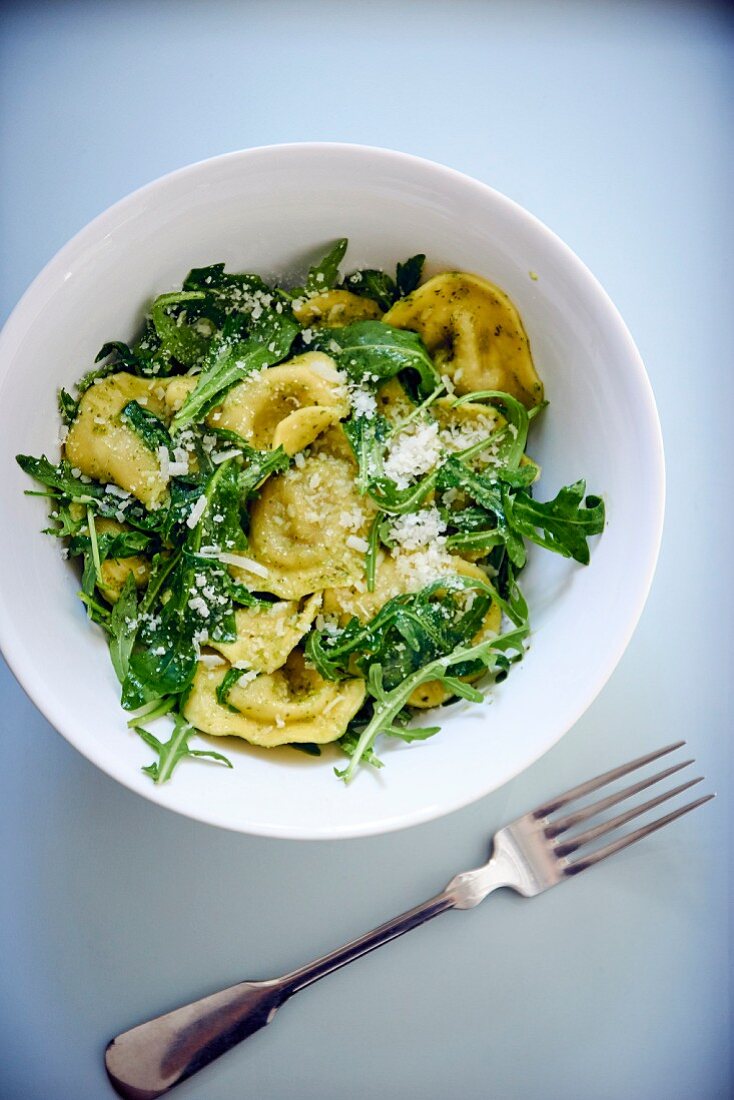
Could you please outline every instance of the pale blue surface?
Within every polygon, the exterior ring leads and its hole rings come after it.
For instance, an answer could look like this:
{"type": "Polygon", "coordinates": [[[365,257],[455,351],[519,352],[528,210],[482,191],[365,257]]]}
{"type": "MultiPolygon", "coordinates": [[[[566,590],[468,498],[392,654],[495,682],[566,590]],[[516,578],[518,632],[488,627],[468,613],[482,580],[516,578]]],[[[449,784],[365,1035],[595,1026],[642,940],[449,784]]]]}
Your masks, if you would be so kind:
{"type": "Polygon", "coordinates": [[[137,3],[5,5],[0,59],[3,259],[0,275],[0,316],[4,317],[41,266],[74,231],[127,191],[185,163],[240,146],[322,138],[380,144],[428,156],[486,180],[539,215],[578,252],[610,291],[638,342],[656,391],[666,440],[669,496],[664,547],[649,604],[629,650],[602,696],[559,746],[502,791],[453,816],[397,835],[334,844],[295,844],[236,836],[178,818],[124,790],[99,773],[49,728],[4,669],[0,673],[5,739],[0,783],[1,881],[0,1097],[4,1100],[98,1100],[110,1096],[100,1057],[109,1035],[141,1018],[244,976],[270,976],[324,951],[437,890],[455,870],[479,861],[491,830],[559,788],[661,743],[685,736],[720,796],[716,802],[595,872],[532,902],[498,895],[474,913],[450,914],[322,983],[282,1011],[274,1025],[179,1091],[182,1100],[340,1100],[344,1098],[508,1100],[722,1100],[732,1094],[729,905],[731,849],[731,478],[731,173],[723,136],[731,133],[731,29],[715,9],[647,4],[333,3],[137,3]]]}

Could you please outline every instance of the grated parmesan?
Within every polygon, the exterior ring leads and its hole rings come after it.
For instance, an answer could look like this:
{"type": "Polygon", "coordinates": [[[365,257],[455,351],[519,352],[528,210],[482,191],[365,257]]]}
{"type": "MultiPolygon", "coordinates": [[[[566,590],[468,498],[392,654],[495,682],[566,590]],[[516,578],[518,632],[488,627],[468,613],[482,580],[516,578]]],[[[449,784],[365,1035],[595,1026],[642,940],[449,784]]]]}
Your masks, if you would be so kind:
{"type": "Polygon", "coordinates": [[[391,538],[396,542],[398,546],[406,550],[415,550],[433,543],[441,547],[445,542],[446,525],[436,507],[429,507],[414,513],[408,513],[399,516],[393,521],[390,532],[391,538]]]}
{"type": "Polygon", "coordinates": [[[231,449],[216,453],[217,454],[212,455],[212,462],[215,466],[223,463],[234,457],[237,457],[241,453],[239,448],[231,448],[231,449]]]}
{"type": "Polygon", "coordinates": [[[269,570],[264,566],[255,560],[243,555],[224,552],[217,554],[218,560],[224,564],[232,565],[246,570],[264,578],[269,577],[269,570]]]}
{"type": "Polygon", "coordinates": [[[169,456],[167,447],[163,445],[157,448],[157,455],[160,466],[160,475],[164,482],[168,482],[170,478],[170,471],[169,456]]]}
{"type": "Polygon", "coordinates": [[[195,503],[189,515],[186,520],[186,524],[189,529],[193,529],[199,522],[207,506],[207,499],[205,495],[201,495],[195,503]]]}
{"type": "Polygon", "coordinates": [[[398,488],[407,488],[413,478],[429,472],[440,459],[442,451],[438,424],[434,422],[425,422],[408,428],[397,434],[389,448],[384,467],[386,475],[394,481],[398,488]]]}
{"type": "Polygon", "coordinates": [[[218,654],[200,654],[199,661],[208,669],[212,669],[220,666],[226,663],[223,657],[218,654]]]}

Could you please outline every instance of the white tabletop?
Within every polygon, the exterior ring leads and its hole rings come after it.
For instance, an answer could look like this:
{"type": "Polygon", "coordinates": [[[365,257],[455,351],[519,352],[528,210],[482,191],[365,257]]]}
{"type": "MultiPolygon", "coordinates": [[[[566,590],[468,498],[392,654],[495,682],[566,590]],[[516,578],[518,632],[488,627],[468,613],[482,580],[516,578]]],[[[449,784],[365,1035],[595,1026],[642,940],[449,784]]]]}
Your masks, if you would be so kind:
{"type": "Polygon", "coordinates": [[[731,186],[731,25],[715,5],[631,3],[332,2],[91,2],[6,5],[0,53],[3,257],[0,266],[0,314],[4,319],[31,278],[69,236],[112,201],[167,170],[222,151],[270,142],[329,139],[386,145],[444,162],[492,184],[534,212],[573,247],[605,285],[631,328],[653,381],[666,441],[669,494],[663,551],[647,609],[625,657],[597,702],[553,751],[496,794],[443,820],[386,837],[334,843],[288,843],[233,835],[177,817],[123,789],[93,768],[48,726],[2,666],[3,762],[0,772],[1,881],[0,1096],[9,1100],[98,1100],[111,1095],[101,1059],[110,1035],[150,1015],[244,977],[267,977],[293,967],[432,894],[457,870],[481,860],[492,830],[558,789],[663,743],[685,737],[719,799],[595,871],[532,902],[501,893],[474,912],[449,914],[304,993],[267,1029],[179,1090],[181,1100],[372,1100],[440,1100],[714,1100],[731,1096],[731,711],[731,186]]]}

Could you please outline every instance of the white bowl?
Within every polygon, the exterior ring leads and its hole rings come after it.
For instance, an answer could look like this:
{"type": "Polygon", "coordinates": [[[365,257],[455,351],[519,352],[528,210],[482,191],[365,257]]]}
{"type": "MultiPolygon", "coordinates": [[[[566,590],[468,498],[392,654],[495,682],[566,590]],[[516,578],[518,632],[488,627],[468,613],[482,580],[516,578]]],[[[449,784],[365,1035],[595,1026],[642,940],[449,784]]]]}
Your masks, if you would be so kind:
{"type": "Polygon", "coordinates": [[[190,817],[242,832],[292,838],[336,838],[385,832],[435,818],[480,798],[520,772],[556,742],[590,705],[619,661],[639,618],[653,575],[663,523],[664,471],[660,429],[649,381],[629,332],[603,289],[576,256],[537,219],[486,185],[442,166],[401,153],[352,145],[302,144],[260,148],[228,154],[181,169],[124,198],[81,231],[42,271],[17,306],[0,337],[0,646],[16,677],[49,721],[94,764],[139,794],[190,817]],[[348,788],[333,776],[333,757],[309,758],[292,750],[269,751],[225,746],[235,769],[185,761],[168,784],[158,787],[139,769],[152,758],[148,748],[128,729],[102,633],[86,622],[73,566],[62,561],[56,541],[42,535],[47,502],[22,494],[31,484],[13,460],[18,452],[58,457],[57,387],[70,386],[91,364],[103,341],[133,338],[151,298],[180,284],[190,268],[224,260],[230,269],[278,275],[299,271],[338,236],[349,236],[348,267],[385,266],[422,250],[429,256],[430,270],[461,269],[481,274],[504,288],[520,308],[550,404],[531,437],[530,451],[542,464],[541,497],[580,477],[607,502],[608,525],[585,568],[534,547],[523,585],[531,610],[532,648],[487,705],[458,704],[439,713],[443,731],[425,744],[383,746],[384,770],[362,770],[348,788]]]}

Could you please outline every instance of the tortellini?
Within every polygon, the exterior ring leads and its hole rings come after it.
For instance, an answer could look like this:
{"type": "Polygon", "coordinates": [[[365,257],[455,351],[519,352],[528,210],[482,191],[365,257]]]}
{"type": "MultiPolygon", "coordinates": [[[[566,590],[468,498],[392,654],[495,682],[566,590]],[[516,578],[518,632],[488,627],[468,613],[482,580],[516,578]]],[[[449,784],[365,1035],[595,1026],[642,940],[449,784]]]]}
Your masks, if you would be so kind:
{"type": "Polygon", "coordinates": [[[306,664],[302,653],[295,648],[283,666],[271,673],[260,675],[248,682],[235,684],[227,698],[234,711],[218,702],[216,692],[227,671],[222,668],[207,668],[202,662],[198,665],[184,711],[185,718],[201,732],[219,736],[238,736],[253,744],[268,747],[294,743],[324,744],[337,740],[365,701],[365,683],[359,678],[336,682],[327,681],[306,664]]]}
{"type": "Polygon", "coordinates": [[[208,421],[217,427],[235,431],[256,449],[266,450],[282,444],[290,455],[306,447],[327,427],[348,415],[349,409],[346,390],[331,358],[320,352],[310,352],[297,357],[288,362],[257,373],[239,383],[229,391],[221,405],[210,414],[208,421]]]}
{"type": "Polygon", "coordinates": [[[134,400],[152,413],[163,417],[166,413],[165,389],[159,380],[141,378],[121,371],[92,385],[81,396],[78,413],[65,440],[65,454],[72,467],[77,468],[85,475],[103,482],[113,482],[129,492],[149,508],[159,506],[168,490],[156,452],[148,448],[121,415],[123,408],[134,400]]]}
{"type": "Polygon", "coordinates": [[[304,325],[322,325],[332,327],[341,327],[361,320],[380,319],[382,312],[377,303],[368,298],[356,295],[346,290],[334,289],[307,298],[294,304],[293,311],[299,322],[304,325]]]}
{"type": "Polygon", "coordinates": [[[293,600],[328,587],[349,585],[363,575],[366,538],[375,509],[369,498],[359,496],[355,487],[353,462],[323,450],[309,455],[283,473],[270,478],[252,507],[247,556],[259,566],[257,573],[233,566],[235,576],[253,590],[271,593],[282,599],[293,600]]]}
{"type": "Polygon", "coordinates": [[[220,653],[232,664],[242,665],[259,673],[271,673],[283,665],[293,649],[308,630],[321,606],[322,596],[319,592],[306,600],[300,610],[297,601],[282,601],[238,609],[235,613],[235,621],[237,637],[234,642],[222,642],[210,641],[209,645],[220,653]]]}
{"type": "MultiPolygon", "coordinates": [[[[256,372],[235,385],[227,394],[222,403],[211,411],[206,418],[208,426],[234,431],[257,450],[269,450],[282,446],[290,456],[304,449],[328,428],[349,414],[347,390],[332,358],[321,352],[307,352],[285,363],[256,372]]],[[[166,401],[170,413],[176,413],[196,384],[196,377],[184,377],[172,380],[167,386],[166,401]]]]}
{"type": "Polygon", "coordinates": [[[507,391],[530,409],[543,401],[543,386],[534,368],[528,339],[516,308],[504,291],[476,275],[454,272],[435,276],[392,307],[383,317],[384,322],[399,328],[411,329],[419,334],[440,370],[451,378],[459,395],[487,389],[507,391]]]}

